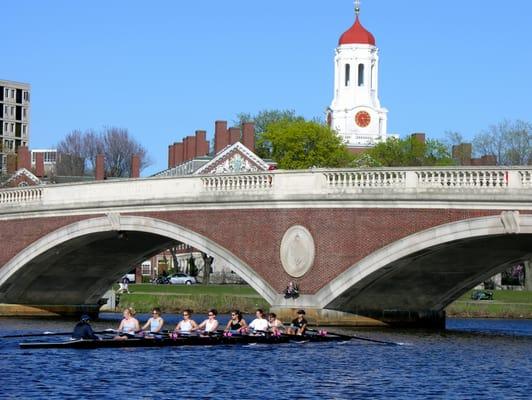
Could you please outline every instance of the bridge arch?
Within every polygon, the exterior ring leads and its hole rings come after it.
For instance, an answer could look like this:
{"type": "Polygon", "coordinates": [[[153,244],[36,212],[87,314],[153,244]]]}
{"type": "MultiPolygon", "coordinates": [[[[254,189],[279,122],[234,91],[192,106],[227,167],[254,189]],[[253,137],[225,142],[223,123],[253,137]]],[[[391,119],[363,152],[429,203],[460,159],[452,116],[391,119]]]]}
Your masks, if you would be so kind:
{"type": "MultiPolygon", "coordinates": [[[[67,225],[44,236],[23,250],[5,264],[0,270],[0,288],[4,293],[17,284],[12,279],[20,274],[26,265],[39,257],[45,257],[56,249],[60,250],[63,244],[104,233],[109,233],[115,236],[117,232],[134,232],[152,235],[168,239],[168,243],[175,241],[182,242],[223,260],[228,264],[270,304],[275,301],[276,291],[247,264],[234,254],[210,239],[187,228],[159,219],[141,216],[130,216],[111,213],[101,217],[91,218],[67,225]]],[[[116,279],[117,270],[114,275],[101,278],[89,298],[84,299],[87,304],[91,302],[96,303],[106,290],[116,279]]],[[[119,276],[127,271],[118,271],[119,276]]],[[[68,283],[75,286],[75,282],[68,283]]],[[[164,243],[159,246],[164,247],[164,243]]]]}
{"type": "MultiPolygon", "coordinates": [[[[453,285],[437,293],[426,293],[425,305],[430,303],[430,311],[440,311],[451,302],[483,280],[492,276],[523,257],[532,257],[532,215],[507,211],[499,215],[463,220],[442,225],[418,232],[381,248],[353,265],[317,292],[315,302],[318,307],[351,312],[361,311],[353,308],[358,306],[355,298],[364,291],[366,306],[379,297],[377,291],[378,283],[388,278],[401,269],[430,253],[441,254],[447,249],[454,251],[460,246],[486,246],[486,252],[490,252],[489,243],[506,243],[515,242],[517,248],[507,252],[505,261],[498,263],[494,262],[479,270],[470,272],[469,276],[460,275],[460,271],[449,271],[453,285]]],[[[397,309],[408,310],[411,304],[402,304],[398,300],[397,309]]],[[[404,297],[409,298],[409,287],[405,287],[404,297]]],[[[387,305],[381,305],[380,309],[386,309],[387,305]]],[[[425,269],[425,273],[432,273],[425,269]]]]}

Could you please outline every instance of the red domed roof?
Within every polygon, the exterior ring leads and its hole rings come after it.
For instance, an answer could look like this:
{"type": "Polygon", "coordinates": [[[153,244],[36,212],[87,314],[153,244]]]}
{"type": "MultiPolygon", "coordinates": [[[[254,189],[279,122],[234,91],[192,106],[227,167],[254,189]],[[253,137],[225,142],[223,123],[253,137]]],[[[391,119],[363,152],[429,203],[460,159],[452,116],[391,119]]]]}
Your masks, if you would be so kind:
{"type": "Polygon", "coordinates": [[[373,35],[362,26],[357,16],[354,24],[345,32],[341,36],[339,40],[339,45],[346,44],[366,44],[375,45],[375,39],[373,35]]]}

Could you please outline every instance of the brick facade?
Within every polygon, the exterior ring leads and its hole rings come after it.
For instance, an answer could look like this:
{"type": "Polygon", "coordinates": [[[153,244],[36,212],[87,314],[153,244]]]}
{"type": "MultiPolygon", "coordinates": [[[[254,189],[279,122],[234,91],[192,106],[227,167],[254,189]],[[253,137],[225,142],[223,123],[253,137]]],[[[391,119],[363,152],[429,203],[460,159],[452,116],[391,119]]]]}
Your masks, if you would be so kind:
{"type": "MultiPolygon", "coordinates": [[[[355,263],[380,248],[422,230],[456,221],[500,214],[500,210],[392,209],[286,209],[274,210],[261,209],[257,210],[213,210],[157,212],[126,214],[149,217],[167,221],[189,229],[212,240],[233,253],[249,265],[278,292],[282,292],[289,280],[298,282],[302,293],[313,294],[355,263]],[[316,247],[316,255],[314,265],[309,272],[300,279],[293,279],[284,270],[280,261],[280,244],[285,231],[295,224],[304,225],[313,235],[316,247]]],[[[55,230],[81,220],[102,216],[94,215],[0,221],[3,242],[0,248],[0,265],[4,265],[17,254],[32,243],[55,230]]]]}

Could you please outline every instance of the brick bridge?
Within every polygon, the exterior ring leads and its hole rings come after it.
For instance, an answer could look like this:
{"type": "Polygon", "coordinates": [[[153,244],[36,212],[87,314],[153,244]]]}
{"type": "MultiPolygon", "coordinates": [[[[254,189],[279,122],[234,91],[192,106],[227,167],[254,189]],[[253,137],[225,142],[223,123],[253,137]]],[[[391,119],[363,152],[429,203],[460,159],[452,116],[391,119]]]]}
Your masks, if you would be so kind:
{"type": "Polygon", "coordinates": [[[177,241],[186,243],[227,263],[272,305],[272,309],[285,313],[303,306],[318,320],[336,321],[345,312],[393,324],[440,325],[445,321],[444,307],[483,280],[518,262],[532,258],[532,168],[462,168],[277,171],[273,173],[117,180],[100,182],[0,190],[0,303],[7,305],[25,305],[66,314],[83,311],[97,312],[97,305],[104,292],[133,265],[169,247],[177,241]],[[289,281],[298,282],[302,295],[296,300],[283,298],[282,292],[289,281]]]}

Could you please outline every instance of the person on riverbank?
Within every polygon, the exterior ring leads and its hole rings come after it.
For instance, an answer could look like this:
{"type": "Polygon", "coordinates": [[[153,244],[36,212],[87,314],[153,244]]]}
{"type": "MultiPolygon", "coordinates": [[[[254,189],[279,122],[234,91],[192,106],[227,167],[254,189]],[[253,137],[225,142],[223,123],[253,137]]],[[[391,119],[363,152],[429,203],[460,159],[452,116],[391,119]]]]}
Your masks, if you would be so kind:
{"type": "Polygon", "coordinates": [[[192,311],[189,309],[185,309],[183,312],[183,318],[176,326],[174,330],[176,332],[180,334],[190,335],[193,331],[197,330],[198,326],[196,322],[195,321],[191,319],[192,315],[192,311]]]}
{"type": "Polygon", "coordinates": [[[245,332],[248,326],[242,315],[242,313],[238,310],[231,310],[231,318],[227,324],[224,331],[229,332],[233,334],[241,334],[245,332]]]}
{"type": "Polygon", "coordinates": [[[140,331],[140,325],[138,320],[134,317],[135,311],[129,307],[124,309],[123,314],[123,318],[119,326],[118,331],[118,335],[113,339],[120,340],[126,340],[130,337],[134,336],[136,332],[140,331]]]}
{"type": "Polygon", "coordinates": [[[197,330],[201,331],[203,335],[204,334],[208,335],[214,333],[218,329],[219,323],[217,319],[216,320],[217,312],[215,309],[210,309],[208,312],[208,319],[205,320],[198,325],[197,330]]]}
{"type": "Polygon", "coordinates": [[[249,324],[249,328],[253,331],[254,334],[263,334],[267,332],[268,332],[270,326],[268,322],[269,321],[264,318],[264,311],[261,309],[257,309],[256,314],[256,318],[249,324]]]}
{"type": "Polygon", "coordinates": [[[149,326],[149,334],[158,333],[160,332],[164,324],[164,320],[161,316],[161,312],[160,308],[156,307],[152,309],[152,317],[150,317],[146,323],[142,326],[142,330],[146,330],[149,326]]]}
{"type": "Polygon", "coordinates": [[[275,335],[279,335],[283,333],[285,331],[285,327],[282,322],[282,321],[278,319],[275,313],[269,313],[269,317],[268,318],[271,331],[271,333],[275,335]]]}
{"type": "Polygon", "coordinates": [[[296,318],[292,321],[290,326],[287,330],[287,334],[294,335],[304,335],[306,331],[308,322],[307,321],[304,317],[305,315],[305,311],[301,309],[297,311],[297,318],[296,318]]]}
{"type": "Polygon", "coordinates": [[[84,339],[101,340],[94,332],[90,324],[90,317],[87,315],[82,315],[79,321],[74,328],[72,335],[72,339],[84,339]]]}

